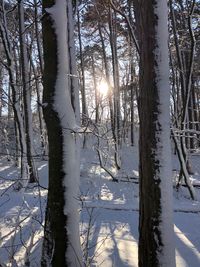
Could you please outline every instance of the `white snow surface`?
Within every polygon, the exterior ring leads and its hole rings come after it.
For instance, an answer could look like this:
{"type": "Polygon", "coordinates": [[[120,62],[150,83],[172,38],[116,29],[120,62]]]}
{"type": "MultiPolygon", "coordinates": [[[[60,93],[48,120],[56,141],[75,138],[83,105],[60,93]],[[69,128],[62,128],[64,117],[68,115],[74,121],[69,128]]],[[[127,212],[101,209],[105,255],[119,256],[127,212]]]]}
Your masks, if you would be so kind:
{"type": "MultiPolygon", "coordinates": [[[[81,214],[80,227],[82,246],[84,250],[87,244],[88,250],[88,257],[89,266],[116,267],[138,267],[138,205],[139,201],[138,194],[138,147],[133,147],[124,146],[122,150],[122,169],[118,175],[121,179],[120,183],[112,182],[107,173],[99,167],[97,154],[93,148],[95,141],[88,137],[88,149],[81,150],[81,179],[80,194],[81,214]]],[[[16,266],[21,267],[25,266],[24,261],[27,257],[30,261],[30,267],[36,267],[40,266],[41,251],[43,228],[45,209],[47,191],[48,163],[45,161],[39,161],[35,163],[39,173],[39,182],[42,187],[39,187],[35,184],[22,191],[15,191],[15,184],[16,180],[19,175],[19,171],[12,162],[7,162],[6,158],[0,157],[0,164],[0,264],[4,267],[16,266]]],[[[173,195],[174,223],[176,255],[176,267],[200,267],[200,262],[200,187],[195,188],[197,199],[195,202],[190,199],[188,191],[185,187],[181,187],[178,193],[174,188],[173,195]]],[[[195,174],[191,176],[193,183],[199,185],[200,181],[200,154],[196,153],[191,156],[192,167],[195,174]]],[[[178,177],[179,166],[177,156],[173,155],[173,181],[178,177]]]]}

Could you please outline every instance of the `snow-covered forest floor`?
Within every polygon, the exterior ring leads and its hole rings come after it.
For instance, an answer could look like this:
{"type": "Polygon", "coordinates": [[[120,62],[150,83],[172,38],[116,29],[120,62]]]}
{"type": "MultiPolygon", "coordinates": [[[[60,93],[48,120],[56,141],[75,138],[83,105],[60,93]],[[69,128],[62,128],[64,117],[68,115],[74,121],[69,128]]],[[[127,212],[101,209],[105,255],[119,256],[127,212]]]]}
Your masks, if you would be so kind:
{"type": "MultiPolygon", "coordinates": [[[[81,176],[80,195],[76,197],[80,200],[80,227],[84,256],[87,260],[87,266],[92,266],[121,267],[126,266],[137,267],[138,217],[138,147],[124,146],[122,150],[122,168],[118,174],[119,182],[113,182],[111,178],[99,165],[98,155],[89,139],[87,147],[81,151],[81,176]]],[[[47,161],[36,161],[35,163],[38,170],[39,180],[39,184],[31,184],[25,189],[17,190],[19,171],[14,165],[12,161],[8,162],[5,157],[1,157],[0,164],[0,266],[4,267],[29,266],[33,267],[40,266],[41,246],[47,190],[47,161]]],[[[195,189],[197,196],[197,201],[191,201],[188,190],[182,186],[177,193],[174,188],[174,223],[177,267],[200,267],[200,187],[196,186],[195,189]]],[[[191,156],[191,162],[194,173],[191,177],[195,185],[200,185],[200,154],[196,153],[191,156]]],[[[178,172],[179,166],[177,156],[173,155],[173,171],[174,179],[178,172]]]]}

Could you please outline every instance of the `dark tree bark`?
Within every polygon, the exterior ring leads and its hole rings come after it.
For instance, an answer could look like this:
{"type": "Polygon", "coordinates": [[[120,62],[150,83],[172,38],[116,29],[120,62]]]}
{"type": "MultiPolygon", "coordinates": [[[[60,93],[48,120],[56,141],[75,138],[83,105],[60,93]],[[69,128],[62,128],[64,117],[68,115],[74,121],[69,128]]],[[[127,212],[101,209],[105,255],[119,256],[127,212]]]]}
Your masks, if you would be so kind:
{"type": "Polygon", "coordinates": [[[114,113],[113,120],[115,135],[115,141],[119,147],[121,142],[120,129],[120,99],[119,72],[119,68],[117,50],[117,40],[116,23],[115,25],[116,17],[116,13],[113,13],[111,8],[109,6],[109,28],[110,32],[109,35],[112,59],[113,79],[114,86],[113,93],[113,101],[114,113]]]}
{"type": "Polygon", "coordinates": [[[75,126],[75,113],[72,105],[71,90],[69,85],[73,83],[69,81],[70,73],[70,60],[68,56],[69,47],[68,46],[69,42],[68,38],[69,28],[67,13],[67,6],[65,0],[43,0],[43,40],[44,62],[44,92],[43,96],[44,108],[44,116],[47,128],[49,145],[49,188],[46,215],[45,229],[42,260],[41,266],[66,267],[82,266],[81,257],[78,222],[77,199],[76,190],[74,182],[78,177],[79,170],[78,161],[76,155],[76,139],[72,131],[75,126]],[[54,12],[58,12],[56,14],[60,14],[61,20],[56,16],[54,12]],[[63,97],[65,101],[62,101],[63,97]]]}
{"type": "Polygon", "coordinates": [[[140,194],[139,235],[139,267],[160,267],[175,266],[175,258],[173,244],[173,237],[171,192],[172,188],[171,184],[170,143],[169,101],[170,93],[169,81],[168,58],[168,48],[167,39],[168,35],[167,28],[167,0],[145,0],[140,1],[136,1],[136,14],[140,45],[140,89],[139,104],[140,126],[140,194]]]}

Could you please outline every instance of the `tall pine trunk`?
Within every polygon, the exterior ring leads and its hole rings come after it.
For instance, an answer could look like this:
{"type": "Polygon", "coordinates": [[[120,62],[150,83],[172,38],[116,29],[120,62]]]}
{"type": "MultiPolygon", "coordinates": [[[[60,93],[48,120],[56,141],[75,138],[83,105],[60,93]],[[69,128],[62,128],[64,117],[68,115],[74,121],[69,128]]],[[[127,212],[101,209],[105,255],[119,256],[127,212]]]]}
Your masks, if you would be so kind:
{"type": "Polygon", "coordinates": [[[173,243],[172,205],[171,200],[172,196],[171,171],[170,129],[169,104],[170,95],[169,76],[168,49],[167,4],[167,0],[143,0],[137,2],[136,9],[138,24],[140,28],[138,29],[140,42],[140,99],[139,103],[140,127],[140,202],[139,225],[139,267],[171,267],[175,266],[175,256],[173,243]]]}
{"type": "Polygon", "coordinates": [[[69,23],[69,14],[67,15],[67,6],[65,0],[43,0],[43,10],[44,14],[43,25],[44,74],[44,93],[43,98],[44,104],[44,116],[47,127],[49,146],[49,188],[46,215],[45,231],[42,260],[41,266],[64,266],[82,266],[81,259],[81,253],[79,232],[78,209],[78,203],[77,199],[78,193],[79,167],[79,153],[76,141],[78,137],[74,132],[76,128],[76,118],[72,103],[71,91],[72,82],[70,79],[70,65],[72,62],[69,57],[70,54],[69,47],[70,42],[68,38],[70,33],[69,28],[74,22],[69,23]]]}

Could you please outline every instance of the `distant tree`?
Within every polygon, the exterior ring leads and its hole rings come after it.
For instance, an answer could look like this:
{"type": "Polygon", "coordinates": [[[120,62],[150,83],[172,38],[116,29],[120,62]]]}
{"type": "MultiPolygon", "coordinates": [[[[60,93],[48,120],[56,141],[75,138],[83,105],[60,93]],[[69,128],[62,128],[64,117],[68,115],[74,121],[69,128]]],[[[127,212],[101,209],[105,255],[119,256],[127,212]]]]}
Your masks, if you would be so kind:
{"type": "Polygon", "coordinates": [[[80,77],[81,89],[81,95],[82,113],[82,124],[85,125],[87,121],[88,113],[86,101],[86,94],[85,77],[85,69],[83,57],[83,46],[81,32],[81,22],[80,17],[80,13],[79,9],[77,13],[77,17],[78,35],[79,45],[80,61],[80,65],[81,73],[80,77]]]}
{"type": "Polygon", "coordinates": [[[16,142],[20,149],[16,148],[16,153],[21,153],[16,157],[19,158],[21,176],[21,181],[19,182],[20,186],[24,185],[28,177],[29,180],[29,174],[27,164],[27,150],[25,132],[24,126],[23,115],[21,110],[20,99],[20,87],[18,81],[18,72],[16,73],[17,66],[16,61],[16,56],[14,48],[13,50],[13,45],[10,34],[9,29],[9,23],[11,23],[8,19],[4,1],[2,1],[0,8],[1,13],[0,20],[0,35],[2,42],[4,50],[6,60],[4,65],[9,77],[9,85],[10,89],[8,94],[9,96],[8,119],[8,121],[11,114],[10,107],[12,106],[13,111],[14,115],[16,133],[17,139],[16,137],[16,142]]]}
{"type": "Polygon", "coordinates": [[[25,31],[24,7],[24,2],[23,0],[19,0],[18,3],[19,25],[20,55],[21,63],[21,67],[23,94],[23,101],[25,129],[26,144],[27,150],[26,150],[29,169],[29,181],[32,182],[36,182],[36,171],[34,166],[33,157],[33,132],[32,121],[31,100],[31,89],[29,79],[29,65],[27,51],[25,31]]]}
{"type": "Polygon", "coordinates": [[[140,47],[140,86],[139,105],[140,127],[140,199],[139,222],[139,267],[160,267],[175,266],[175,258],[173,238],[173,233],[171,195],[172,188],[171,179],[171,164],[170,159],[171,155],[170,144],[170,115],[169,104],[170,97],[169,74],[168,51],[168,28],[167,23],[168,15],[167,0],[144,0],[140,1],[135,1],[136,15],[140,47]]]}
{"type": "Polygon", "coordinates": [[[183,179],[189,190],[191,198],[195,200],[195,192],[192,184],[190,180],[189,174],[193,174],[190,162],[189,154],[199,147],[198,134],[199,129],[198,114],[197,85],[195,81],[197,77],[197,68],[195,67],[198,61],[198,44],[197,40],[198,36],[198,26],[197,28],[194,22],[197,23],[198,11],[197,1],[193,0],[187,1],[187,3],[183,1],[178,1],[169,0],[171,24],[170,47],[171,78],[173,103],[172,110],[172,124],[174,128],[173,138],[178,156],[179,156],[180,168],[179,176],[177,184],[177,190],[181,184],[183,179]]]}

